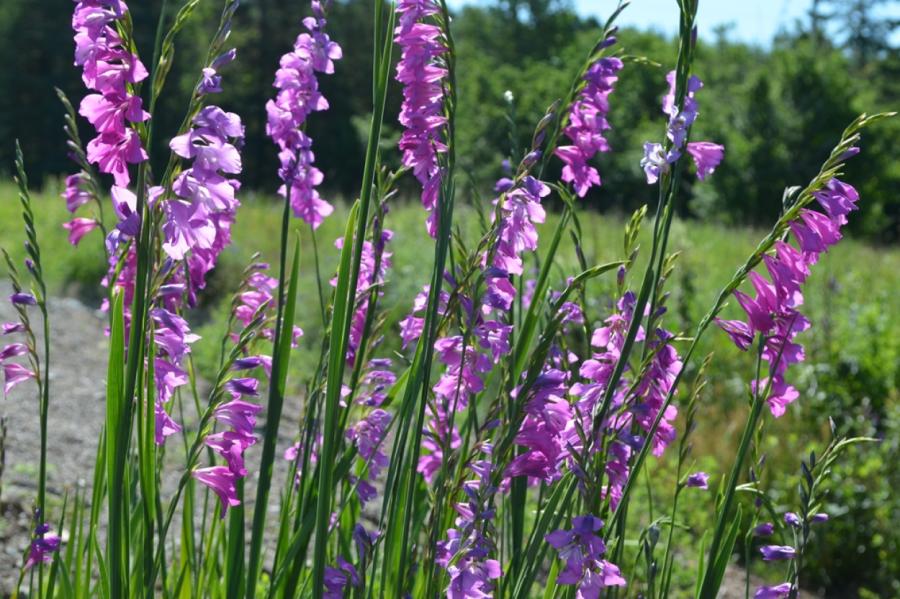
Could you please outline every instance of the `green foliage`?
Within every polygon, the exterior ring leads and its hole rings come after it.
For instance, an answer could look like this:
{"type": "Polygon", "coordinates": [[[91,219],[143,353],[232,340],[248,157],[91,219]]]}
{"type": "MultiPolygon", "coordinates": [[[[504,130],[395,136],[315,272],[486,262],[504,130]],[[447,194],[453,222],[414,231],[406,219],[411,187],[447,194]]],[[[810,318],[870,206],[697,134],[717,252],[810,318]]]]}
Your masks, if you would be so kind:
{"type": "MultiPolygon", "coordinates": [[[[708,185],[685,183],[679,213],[731,223],[762,223],[779,208],[784,182],[810,179],[844,125],[860,112],[895,109],[900,98],[900,57],[890,49],[889,20],[877,18],[879,0],[822,4],[822,14],[778,37],[768,49],[731,41],[725,28],[716,39],[699,40],[694,70],[707,84],[700,97],[703,114],[697,134],[726,145],[726,159],[708,185]]],[[[566,66],[579,63],[595,41],[601,24],[579,17],[561,2],[538,0],[464,7],[454,18],[458,68],[458,149],[460,171],[485,194],[499,174],[500,160],[523,153],[529,128],[569,84],[566,66]],[[506,121],[506,90],[514,94],[514,128],[506,121]]],[[[76,100],[85,94],[71,63],[71,46],[60,42],[69,38],[68,0],[35,3],[11,0],[0,5],[0,55],[18,57],[0,67],[0,140],[20,136],[36,182],[71,170],[57,135],[63,115],[51,92],[56,85],[76,100]]],[[[336,1],[329,14],[329,31],[344,48],[344,59],[322,85],[331,110],[309,123],[318,162],[333,193],[356,195],[365,157],[367,125],[371,108],[372,2],[336,1]]],[[[597,209],[631,210],[653,199],[638,165],[642,142],[661,137],[659,102],[665,90],[664,74],[674,66],[675,43],[656,32],[621,31],[627,55],[646,57],[661,64],[628,61],[612,99],[610,142],[614,151],[598,158],[604,186],[585,201],[597,209]]],[[[292,43],[305,7],[295,3],[259,0],[245,4],[236,14],[231,42],[238,50],[238,60],[227,68],[229,82],[218,102],[241,115],[246,127],[244,188],[273,191],[277,152],[264,136],[265,111],[260,98],[273,97],[272,78],[279,58],[292,43]]],[[[847,177],[859,182],[868,207],[850,226],[857,232],[882,241],[900,238],[900,163],[893,147],[900,131],[897,119],[872,129],[863,141],[867,159],[850,164],[847,177]]],[[[154,153],[157,157],[177,131],[220,9],[216,3],[201,2],[174,42],[175,57],[167,88],[154,115],[154,153]]],[[[133,6],[138,48],[147,59],[152,55],[154,26],[163,2],[154,0],[133,6]]],[[[396,86],[388,92],[383,140],[393,139],[401,97],[396,86]]],[[[12,168],[11,146],[0,147],[0,172],[12,168]]],[[[384,163],[400,163],[393,144],[385,144],[384,163]]],[[[170,19],[182,3],[168,2],[170,19]]]]}

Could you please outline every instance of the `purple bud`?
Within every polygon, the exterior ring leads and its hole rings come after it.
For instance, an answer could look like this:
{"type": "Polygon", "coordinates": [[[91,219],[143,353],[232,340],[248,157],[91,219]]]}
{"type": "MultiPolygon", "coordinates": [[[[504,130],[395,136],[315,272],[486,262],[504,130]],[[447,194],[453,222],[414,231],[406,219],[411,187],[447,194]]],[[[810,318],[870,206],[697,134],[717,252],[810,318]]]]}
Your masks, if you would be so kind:
{"type": "Polygon", "coordinates": [[[811,522],[816,523],[821,523],[829,521],[829,515],[823,512],[814,514],[811,518],[811,522]]]}
{"type": "Polygon", "coordinates": [[[263,359],[259,356],[252,356],[248,357],[240,358],[234,361],[233,366],[233,370],[248,370],[256,368],[263,365],[263,359]]]}
{"type": "Polygon", "coordinates": [[[522,161],[522,166],[527,169],[534,165],[541,157],[542,154],[540,150],[533,150],[524,157],[522,161]]]}
{"type": "Polygon", "coordinates": [[[774,524],[770,522],[766,522],[756,526],[753,530],[754,535],[758,537],[766,537],[771,536],[774,532],[774,524]]]}
{"type": "Polygon", "coordinates": [[[853,146],[847,150],[839,157],[838,161],[842,162],[847,160],[855,156],[860,153],[860,148],[853,146]]]}
{"type": "Polygon", "coordinates": [[[795,513],[791,512],[787,512],[784,516],[785,523],[795,528],[799,528],[802,524],[801,518],[795,513]]]}
{"type": "Polygon", "coordinates": [[[793,547],[789,546],[768,545],[760,548],[764,561],[791,560],[796,556],[796,551],[793,547]]]}
{"type": "Polygon", "coordinates": [[[613,35],[609,35],[608,37],[599,43],[596,49],[598,51],[612,46],[617,42],[617,38],[613,35]]]}
{"type": "Polygon", "coordinates": [[[33,306],[37,304],[36,298],[31,294],[23,292],[18,292],[10,295],[10,300],[13,304],[20,305],[33,306]]]}
{"type": "Polygon", "coordinates": [[[236,57],[236,49],[232,48],[219,56],[215,59],[211,65],[212,68],[217,71],[232,62],[236,57]]]}

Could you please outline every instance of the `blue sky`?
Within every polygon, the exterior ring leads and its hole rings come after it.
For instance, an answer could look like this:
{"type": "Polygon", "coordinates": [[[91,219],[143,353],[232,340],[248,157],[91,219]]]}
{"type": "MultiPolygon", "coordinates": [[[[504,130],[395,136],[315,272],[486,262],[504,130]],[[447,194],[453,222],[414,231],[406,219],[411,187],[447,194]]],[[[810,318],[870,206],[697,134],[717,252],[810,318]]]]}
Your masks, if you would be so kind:
{"type": "MultiPolygon", "coordinates": [[[[713,32],[717,25],[734,24],[730,38],[763,46],[768,45],[781,29],[790,28],[798,18],[804,19],[812,0],[701,0],[699,4],[698,23],[700,36],[708,40],[713,39],[713,32]]],[[[676,34],[678,26],[678,8],[675,0],[633,0],[619,18],[619,24],[655,29],[668,34],[676,34]]],[[[571,0],[579,13],[604,18],[612,11],[616,4],[616,0],[571,0]]],[[[486,3],[490,0],[450,0],[450,6],[486,3]]],[[[900,17],[900,1],[889,12],[896,17],[900,17]]]]}

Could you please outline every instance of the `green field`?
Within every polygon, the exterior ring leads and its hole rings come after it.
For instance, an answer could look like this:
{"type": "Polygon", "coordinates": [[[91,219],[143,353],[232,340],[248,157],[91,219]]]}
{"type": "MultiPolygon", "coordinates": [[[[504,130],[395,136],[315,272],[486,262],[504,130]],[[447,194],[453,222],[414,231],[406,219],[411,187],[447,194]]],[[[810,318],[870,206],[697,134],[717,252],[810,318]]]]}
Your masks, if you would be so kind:
{"type": "MultiPolygon", "coordinates": [[[[873,247],[848,238],[821,260],[807,286],[805,310],[814,326],[798,339],[806,346],[807,362],[791,370],[789,377],[801,392],[801,398],[774,427],[764,450],[768,458],[764,479],[772,480],[772,498],[790,507],[801,457],[826,443],[830,416],[841,430],[884,438],[879,445],[851,453],[834,475],[838,478],[829,511],[835,516],[814,550],[809,580],[824,585],[836,580],[855,585],[877,579],[881,585],[897,582],[900,558],[895,531],[900,523],[900,499],[891,496],[900,476],[893,465],[900,457],[897,435],[900,425],[900,318],[900,249],[873,247]],[[858,548],[859,560],[847,559],[846,547],[858,548]]],[[[694,221],[676,221],[670,247],[682,253],[670,284],[668,327],[690,334],[690,326],[704,314],[719,290],[764,234],[761,230],[726,228],[694,221]]],[[[277,257],[279,206],[268,197],[245,196],[234,231],[234,243],[222,258],[200,309],[187,317],[204,339],[194,347],[201,373],[213,362],[224,311],[242,270],[255,251],[267,262],[277,257]]],[[[737,351],[722,333],[711,329],[703,350],[715,353],[710,391],[704,395],[694,445],[698,464],[713,473],[715,483],[727,469],[742,423],[741,415],[753,359],[737,351]]],[[[68,216],[55,188],[34,195],[37,227],[49,283],[56,294],[76,295],[96,307],[102,294],[97,285],[105,270],[100,237],[95,231],[76,249],[69,245],[61,225],[68,216]]],[[[398,348],[395,324],[409,310],[412,299],[429,274],[432,246],[423,226],[423,209],[412,202],[398,204],[386,217],[386,227],[393,230],[393,264],[383,300],[386,313],[384,352],[398,348]]],[[[297,221],[303,252],[298,323],[307,333],[293,364],[293,383],[300,386],[314,366],[322,330],[315,273],[313,240],[309,229],[297,221]]],[[[584,213],[579,215],[588,263],[621,259],[623,217],[584,213]]],[[[0,183],[0,242],[18,262],[23,257],[21,227],[15,187],[0,183]]],[[[347,207],[341,205],[316,233],[324,289],[338,260],[334,242],[343,227],[347,207]]],[[[613,298],[607,281],[588,289],[588,300],[594,321],[604,317],[613,298]]],[[[555,285],[576,272],[576,254],[568,239],[560,250],[555,285]]],[[[471,242],[478,234],[474,209],[463,205],[455,216],[463,237],[471,242]]],[[[701,531],[712,508],[702,501],[686,517],[695,534],[701,531]]],[[[551,214],[542,231],[547,238],[557,219],[551,214]]],[[[651,471],[653,476],[668,476],[665,463],[651,471]]],[[[738,316],[733,305],[725,315],[738,316]]]]}

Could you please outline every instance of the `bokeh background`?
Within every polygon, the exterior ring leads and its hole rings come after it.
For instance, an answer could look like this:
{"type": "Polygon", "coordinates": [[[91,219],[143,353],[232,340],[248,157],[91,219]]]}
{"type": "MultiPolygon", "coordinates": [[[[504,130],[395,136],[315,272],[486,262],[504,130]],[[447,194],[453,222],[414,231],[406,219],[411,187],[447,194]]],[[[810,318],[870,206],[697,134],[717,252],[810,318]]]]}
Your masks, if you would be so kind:
{"type": "MultiPolygon", "coordinates": [[[[695,72],[703,79],[697,135],[726,145],[725,161],[707,183],[684,180],[672,243],[682,254],[670,304],[674,328],[687,327],[704,314],[718,290],[778,215],[785,186],[805,184],[815,173],[844,128],[858,113],[900,109],[900,3],[896,0],[765,0],[742,2],[701,1],[699,44],[695,72]]],[[[827,508],[833,520],[818,532],[803,582],[812,592],[835,597],[900,597],[900,248],[900,119],[891,119],[864,133],[862,155],[848,164],[846,176],[864,197],[848,228],[853,238],[834,249],[816,270],[807,290],[807,311],[815,327],[804,336],[808,359],[791,374],[802,398],[773,427],[763,451],[769,460],[763,476],[774,502],[784,511],[794,502],[801,458],[828,442],[830,417],[841,432],[877,437],[881,442],[852,451],[835,471],[827,508]]],[[[549,104],[567,89],[573,71],[596,41],[602,18],[615,7],[610,0],[485,0],[476,4],[452,3],[458,52],[460,215],[462,233],[477,234],[476,204],[488,202],[503,159],[528,143],[528,135],[549,104]]],[[[1,0],[0,15],[0,243],[18,257],[19,219],[10,175],[15,137],[20,139],[36,194],[38,225],[53,290],[99,306],[104,265],[100,240],[88,237],[76,251],[68,246],[60,224],[66,219],[59,178],[73,171],[62,136],[63,110],[52,89],[59,86],[76,104],[85,93],[72,59],[71,0],[1,0]]],[[[215,342],[230,292],[253,251],[272,261],[276,256],[276,152],[264,135],[265,104],[279,56],[288,50],[308,9],[307,2],[245,0],[235,19],[232,40],[239,57],[226,71],[220,105],[241,115],[247,127],[242,194],[234,245],[223,257],[199,309],[191,318],[204,337],[196,349],[201,372],[214,364],[215,342]]],[[[588,260],[618,259],[623,215],[656,199],[639,166],[643,141],[660,138],[665,123],[658,107],[675,54],[675,0],[636,0],[625,12],[618,38],[629,60],[611,100],[611,152],[598,157],[603,186],[581,201],[588,260]]],[[[322,193],[339,207],[319,232],[324,280],[337,260],[329,242],[339,236],[347,202],[358,192],[371,100],[371,4],[364,0],[334,0],[328,31],[344,48],[344,58],[321,84],[332,108],[309,119],[317,162],[327,176],[322,193]]],[[[703,350],[716,353],[695,444],[698,465],[721,477],[732,457],[753,360],[735,351],[725,336],[712,331],[703,350]]],[[[422,213],[412,186],[402,190],[387,221],[394,230],[394,265],[385,301],[387,349],[397,345],[390,335],[429,273],[422,213]]],[[[176,63],[157,113],[155,158],[165,157],[165,145],[178,126],[221,6],[206,0],[177,40],[176,63]]],[[[147,59],[163,0],[130,2],[138,47],[147,59]]],[[[299,381],[314,359],[320,324],[316,302],[301,302],[300,321],[308,335],[294,364],[299,381]]],[[[399,86],[390,91],[383,156],[397,166],[399,86]]],[[[694,535],[701,535],[712,506],[698,499],[686,517],[694,535]]],[[[316,293],[311,250],[304,237],[303,289],[316,293]]],[[[613,299],[611,288],[591,288],[591,304],[601,314],[613,299]]],[[[560,277],[576,268],[574,248],[561,250],[560,277]]],[[[667,477],[666,463],[660,463],[651,475],[667,477]]]]}

